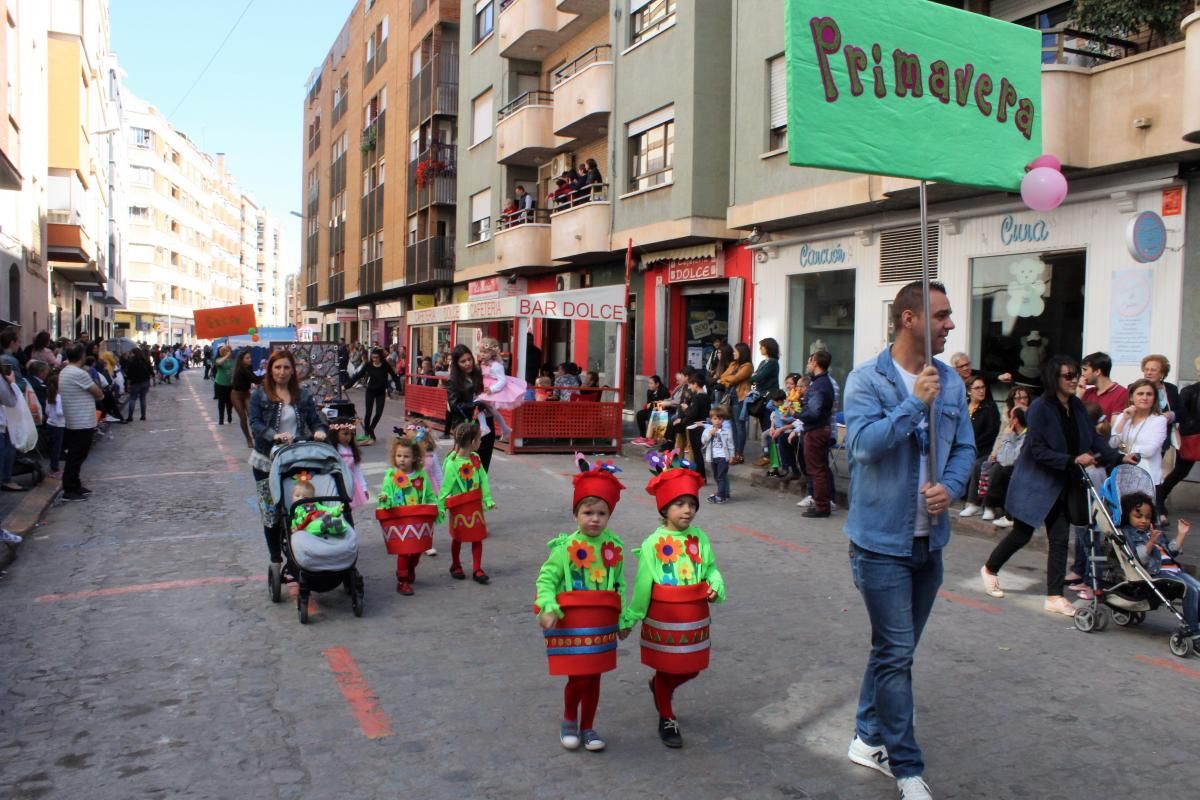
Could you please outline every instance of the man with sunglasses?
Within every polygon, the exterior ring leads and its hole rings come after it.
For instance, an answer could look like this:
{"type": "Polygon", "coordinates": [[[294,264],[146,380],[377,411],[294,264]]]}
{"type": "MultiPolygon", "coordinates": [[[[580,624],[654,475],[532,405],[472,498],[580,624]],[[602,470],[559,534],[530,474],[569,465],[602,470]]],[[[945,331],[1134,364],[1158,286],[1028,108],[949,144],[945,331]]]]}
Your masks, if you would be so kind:
{"type": "Polygon", "coordinates": [[[850,542],[850,561],[854,581],[864,600],[871,622],[871,649],[862,684],[849,760],[895,778],[901,800],[929,800],[932,794],[923,779],[924,762],[913,728],[912,666],[917,645],[943,579],[942,553],[951,536],[947,511],[952,500],[963,495],[975,457],[974,437],[961,380],[947,363],[925,361],[925,313],[929,315],[932,354],[941,354],[954,325],[944,285],[931,283],[927,310],[924,306],[920,281],[903,286],[892,303],[895,343],[874,359],[856,367],[847,379],[845,391],[846,447],[851,474],[850,507],[845,526],[850,542]],[[930,423],[932,410],[936,440],[934,473],[929,475],[930,423]]]}

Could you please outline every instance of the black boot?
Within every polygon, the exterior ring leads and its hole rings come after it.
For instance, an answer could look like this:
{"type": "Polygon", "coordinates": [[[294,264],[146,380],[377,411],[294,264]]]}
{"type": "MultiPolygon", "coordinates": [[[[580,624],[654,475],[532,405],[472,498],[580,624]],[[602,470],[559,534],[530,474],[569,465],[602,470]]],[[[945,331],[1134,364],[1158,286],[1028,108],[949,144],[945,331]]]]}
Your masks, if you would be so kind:
{"type": "Polygon", "coordinates": [[[670,748],[681,748],[683,744],[678,723],[675,719],[671,718],[659,717],[658,730],[661,739],[664,745],[670,748]]]}

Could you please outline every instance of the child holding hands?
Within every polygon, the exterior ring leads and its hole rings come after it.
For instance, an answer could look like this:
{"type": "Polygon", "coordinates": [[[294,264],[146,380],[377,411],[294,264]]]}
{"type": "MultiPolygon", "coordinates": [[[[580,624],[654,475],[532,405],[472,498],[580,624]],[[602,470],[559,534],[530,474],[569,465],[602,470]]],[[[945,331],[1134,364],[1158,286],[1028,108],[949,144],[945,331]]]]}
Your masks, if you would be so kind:
{"type": "Polygon", "coordinates": [[[657,670],[648,683],[659,715],[658,732],[666,747],[682,747],[681,731],[672,706],[674,691],[708,666],[710,644],[708,603],[725,601],[725,586],[706,533],[693,525],[703,480],[695,471],[681,465],[667,468],[647,483],[646,491],[653,496],[661,517],[660,525],[635,552],[640,558],[633,596],[622,617],[623,630],[641,621],[641,662],[657,670]]]}
{"type": "Polygon", "coordinates": [[[628,630],[619,633],[618,629],[624,597],[622,542],[607,526],[623,487],[608,467],[602,466],[574,475],[573,512],[578,527],[574,533],[563,533],[548,542],[550,552],[537,577],[535,612],[544,631],[551,675],[566,675],[568,679],[564,692],[564,713],[560,728],[560,742],[565,749],[603,750],[606,744],[593,727],[599,699],[601,674],[616,667],[617,639],[628,636],[628,630]]]}

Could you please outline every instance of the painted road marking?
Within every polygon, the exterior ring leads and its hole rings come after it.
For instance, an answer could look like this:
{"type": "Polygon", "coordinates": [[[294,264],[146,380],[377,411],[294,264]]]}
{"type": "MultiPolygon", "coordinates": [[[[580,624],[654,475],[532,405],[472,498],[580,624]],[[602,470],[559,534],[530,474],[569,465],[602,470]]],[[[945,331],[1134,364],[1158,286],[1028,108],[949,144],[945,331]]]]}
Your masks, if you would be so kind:
{"type": "Polygon", "coordinates": [[[340,691],[356,719],[364,735],[371,740],[393,736],[394,732],[391,721],[379,706],[377,699],[347,648],[335,647],[323,651],[340,691]]]}
{"type": "Polygon", "coordinates": [[[1169,670],[1194,680],[1200,680],[1200,670],[1193,669],[1178,662],[1163,658],[1154,658],[1140,655],[1135,657],[1137,661],[1169,670]]]}
{"type": "Polygon", "coordinates": [[[133,593],[139,593],[217,585],[241,583],[250,580],[250,576],[218,576],[213,577],[138,584],[104,589],[42,595],[35,598],[35,602],[41,603],[88,599],[115,596],[133,593]]]}
{"type": "Polygon", "coordinates": [[[939,590],[937,597],[945,600],[977,610],[995,614],[1002,614],[1002,608],[998,606],[944,590],[939,590]]]}
{"type": "Polygon", "coordinates": [[[726,526],[729,530],[746,535],[750,536],[756,539],[800,553],[808,553],[812,551],[809,547],[774,537],[751,528],[746,527],[734,524],[727,524],[726,526]]]}

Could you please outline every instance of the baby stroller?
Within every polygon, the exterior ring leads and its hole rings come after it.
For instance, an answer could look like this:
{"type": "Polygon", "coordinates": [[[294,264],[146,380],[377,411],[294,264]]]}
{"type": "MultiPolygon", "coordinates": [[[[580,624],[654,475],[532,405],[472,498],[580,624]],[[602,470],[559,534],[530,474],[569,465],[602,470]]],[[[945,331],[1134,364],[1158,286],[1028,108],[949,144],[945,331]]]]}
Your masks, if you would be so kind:
{"type": "Polygon", "coordinates": [[[364,580],[356,568],[358,549],[350,504],[351,477],[335,447],[325,442],[301,441],[279,448],[275,453],[269,478],[271,491],[277,510],[277,525],[281,525],[281,540],[284,559],[282,569],[272,568],[268,575],[272,602],[280,602],[284,575],[298,582],[298,613],[301,624],[308,622],[308,603],[311,592],[325,593],[342,586],[350,596],[355,617],[361,617],[364,609],[364,580]],[[322,539],[305,534],[306,545],[303,549],[293,546],[291,524],[294,508],[291,501],[293,486],[302,472],[313,485],[316,495],[303,503],[341,503],[349,529],[343,538],[322,539]]]}
{"type": "Polygon", "coordinates": [[[1193,633],[1175,602],[1183,598],[1185,585],[1168,577],[1152,578],[1138,558],[1135,548],[1126,538],[1119,527],[1122,499],[1137,492],[1155,498],[1155,486],[1149,474],[1138,465],[1118,465],[1098,490],[1085,470],[1081,470],[1088,501],[1090,524],[1085,530],[1091,567],[1088,574],[1094,597],[1088,605],[1078,609],[1074,618],[1075,627],[1082,632],[1104,631],[1110,618],[1121,627],[1141,625],[1148,612],[1163,607],[1168,608],[1180,623],[1168,642],[1171,653],[1185,659],[1194,648],[1193,633]]]}

